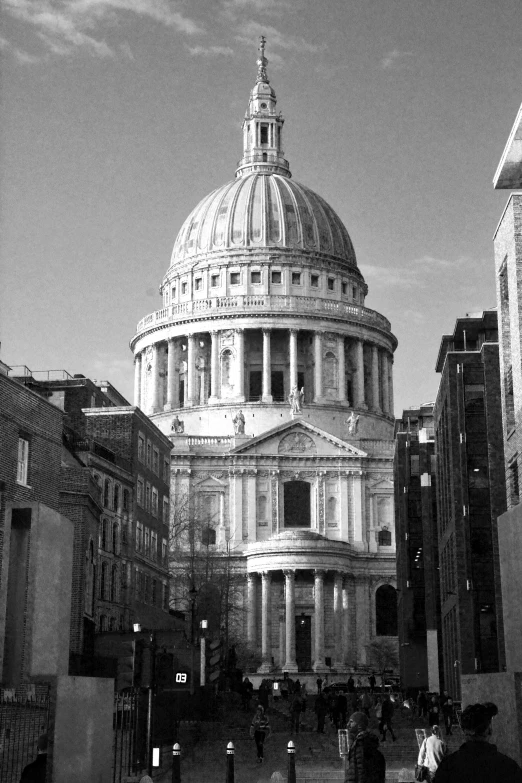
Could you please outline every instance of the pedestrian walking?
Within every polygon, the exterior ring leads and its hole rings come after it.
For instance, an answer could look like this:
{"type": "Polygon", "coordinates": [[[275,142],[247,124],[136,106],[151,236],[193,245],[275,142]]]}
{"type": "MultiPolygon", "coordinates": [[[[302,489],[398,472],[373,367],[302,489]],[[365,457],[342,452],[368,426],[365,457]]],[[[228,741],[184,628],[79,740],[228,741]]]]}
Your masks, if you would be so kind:
{"type": "Polygon", "coordinates": [[[324,734],[325,721],[328,710],[328,704],[323,692],[320,692],[316,698],[314,708],[317,718],[317,732],[324,734]]]}
{"type": "Polygon", "coordinates": [[[445,730],[447,736],[452,735],[453,713],[454,706],[453,703],[453,699],[445,693],[446,697],[442,706],[442,712],[444,720],[445,730]]]}
{"type": "Polygon", "coordinates": [[[439,721],[440,707],[438,697],[434,695],[431,698],[428,705],[428,721],[430,725],[438,725],[439,721]]]}
{"type": "Polygon", "coordinates": [[[299,691],[296,691],[291,701],[290,706],[291,735],[294,733],[299,734],[301,716],[303,704],[303,701],[299,691]]]}
{"type": "Polygon", "coordinates": [[[417,763],[419,766],[427,768],[425,780],[429,783],[432,783],[437,769],[447,752],[447,747],[441,738],[441,734],[438,724],[432,727],[432,733],[429,737],[425,738],[420,748],[417,763]]]}
{"type": "Polygon", "coordinates": [[[20,779],[20,783],[45,783],[46,777],[48,742],[48,737],[46,733],[39,737],[37,744],[37,755],[36,759],[24,768],[20,779]]]}
{"type": "Polygon", "coordinates": [[[435,774],[434,783],[522,783],[522,770],[518,764],[508,756],[500,753],[491,741],[492,731],[492,718],[499,713],[495,704],[488,702],[483,704],[478,703],[467,706],[461,716],[461,724],[466,740],[457,751],[444,758],[441,762],[435,774]]]}
{"type": "Polygon", "coordinates": [[[365,691],[361,697],[361,708],[364,713],[370,718],[370,710],[373,705],[373,701],[372,697],[369,692],[365,691]]]}
{"type": "Polygon", "coordinates": [[[269,689],[266,680],[263,679],[260,685],[258,692],[258,698],[259,702],[266,712],[268,708],[269,704],[269,689]]]}
{"type": "Polygon", "coordinates": [[[373,693],[375,689],[376,683],[376,679],[374,673],[372,672],[368,679],[371,694],[372,693],[373,693]]]}
{"type": "Polygon", "coordinates": [[[250,701],[252,697],[253,689],[253,685],[249,678],[245,677],[242,683],[241,688],[242,703],[243,709],[250,711],[250,701]]]}
{"type": "Polygon", "coordinates": [[[368,717],[362,712],[354,712],[348,720],[348,731],[350,747],[348,757],[348,768],[345,783],[385,783],[386,775],[386,764],[384,756],[378,749],[379,743],[378,737],[368,730],[368,717]]]}
{"type": "Polygon", "coordinates": [[[317,687],[317,691],[318,695],[320,692],[321,694],[323,681],[321,677],[319,676],[316,681],[317,687]]]}
{"type": "Polygon", "coordinates": [[[350,674],[347,684],[349,694],[355,692],[355,682],[352,676],[350,674]]]}
{"type": "Polygon", "coordinates": [[[379,723],[379,729],[381,733],[381,740],[386,742],[386,735],[389,730],[393,742],[396,742],[396,737],[393,731],[392,720],[393,720],[394,706],[388,694],[386,695],[381,706],[381,719],[379,723]]]}
{"type": "Polygon", "coordinates": [[[256,710],[250,729],[250,735],[255,741],[257,752],[257,762],[262,764],[264,756],[264,743],[271,733],[271,729],[267,718],[263,706],[259,705],[256,710]]]}
{"type": "Polygon", "coordinates": [[[417,699],[417,705],[419,713],[419,717],[423,718],[427,717],[428,704],[428,700],[425,692],[420,690],[417,699]]]}

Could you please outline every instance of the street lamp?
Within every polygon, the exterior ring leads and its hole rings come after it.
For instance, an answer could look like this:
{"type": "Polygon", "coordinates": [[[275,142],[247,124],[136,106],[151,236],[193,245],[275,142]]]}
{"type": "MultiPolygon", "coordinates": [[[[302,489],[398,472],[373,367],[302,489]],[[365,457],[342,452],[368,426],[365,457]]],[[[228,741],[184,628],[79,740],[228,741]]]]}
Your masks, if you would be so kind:
{"type": "Polygon", "coordinates": [[[190,590],[188,591],[191,613],[191,627],[190,638],[191,644],[194,644],[194,640],[195,608],[195,604],[198,593],[198,591],[192,581],[190,590]]]}

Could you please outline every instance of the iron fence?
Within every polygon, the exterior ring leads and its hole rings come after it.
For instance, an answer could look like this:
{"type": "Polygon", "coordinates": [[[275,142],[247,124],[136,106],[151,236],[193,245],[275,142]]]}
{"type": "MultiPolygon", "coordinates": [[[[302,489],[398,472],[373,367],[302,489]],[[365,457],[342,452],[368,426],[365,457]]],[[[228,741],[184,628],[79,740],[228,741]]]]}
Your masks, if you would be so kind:
{"type": "Polygon", "coordinates": [[[120,783],[123,779],[134,776],[139,769],[143,768],[145,761],[145,725],[146,711],[142,694],[136,689],[123,694],[117,693],[114,697],[113,726],[113,762],[112,779],[113,783],[120,783]]]}
{"type": "Polygon", "coordinates": [[[0,689],[0,782],[5,783],[18,783],[24,767],[36,758],[38,738],[48,730],[50,704],[49,691],[49,686],[39,686],[38,690],[27,688],[22,692],[6,689],[0,689]]]}

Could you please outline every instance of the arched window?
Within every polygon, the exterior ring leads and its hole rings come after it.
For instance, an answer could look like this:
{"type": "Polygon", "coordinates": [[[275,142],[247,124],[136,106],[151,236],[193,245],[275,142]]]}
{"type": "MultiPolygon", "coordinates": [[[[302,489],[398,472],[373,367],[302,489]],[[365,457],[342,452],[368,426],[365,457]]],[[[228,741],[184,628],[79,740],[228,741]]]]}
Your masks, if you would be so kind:
{"type": "Polygon", "coordinates": [[[119,528],[117,523],[114,523],[112,527],[112,539],[113,551],[115,554],[119,554],[119,528]]]}
{"type": "Polygon", "coordinates": [[[110,597],[110,601],[118,601],[118,583],[117,585],[118,577],[118,569],[117,565],[113,565],[111,574],[110,597]]]}
{"type": "Polygon", "coordinates": [[[107,617],[104,615],[100,615],[100,632],[104,632],[107,631],[107,617]]]}
{"type": "Polygon", "coordinates": [[[115,484],[114,488],[113,501],[113,507],[115,511],[119,511],[120,497],[120,486],[119,484],[115,484]]]}
{"type": "Polygon", "coordinates": [[[101,525],[100,546],[103,550],[108,550],[108,523],[106,519],[102,519],[101,525]]]}
{"type": "Polygon", "coordinates": [[[104,488],[103,503],[104,507],[109,507],[110,497],[110,483],[109,479],[105,479],[104,484],[104,488]]]}
{"type": "Polygon", "coordinates": [[[232,375],[232,350],[227,349],[222,352],[221,357],[221,382],[222,392],[226,392],[226,391],[231,389],[232,385],[231,381],[232,375]]]}
{"type": "Polygon", "coordinates": [[[324,387],[326,391],[336,391],[338,387],[338,373],[337,360],[334,354],[330,351],[325,354],[323,362],[323,371],[324,387]]]}
{"type": "Polygon", "coordinates": [[[123,491],[123,511],[128,513],[129,509],[129,492],[126,488],[123,491]]]}
{"type": "Polygon", "coordinates": [[[114,631],[115,629],[115,621],[113,617],[110,617],[109,620],[109,631],[114,631]]]}
{"type": "Polygon", "coordinates": [[[397,605],[397,594],[395,588],[391,585],[382,585],[377,590],[375,596],[376,624],[376,632],[377,636],[396,636],[398,632],[397,605]]]}
{"type": "Polygon", "coordinates": [[[101,566],[100,577],[100,599],[104,600],[106,597],[106,593],[108,582],[108,567],[106,562],[103,562],[101,566]]]}
{"type": "Polygon", "coordinates": [[[378,532],[378,542],[379,546],[392,546],[392,535],[390,531],[385,527],[378,532]]]}

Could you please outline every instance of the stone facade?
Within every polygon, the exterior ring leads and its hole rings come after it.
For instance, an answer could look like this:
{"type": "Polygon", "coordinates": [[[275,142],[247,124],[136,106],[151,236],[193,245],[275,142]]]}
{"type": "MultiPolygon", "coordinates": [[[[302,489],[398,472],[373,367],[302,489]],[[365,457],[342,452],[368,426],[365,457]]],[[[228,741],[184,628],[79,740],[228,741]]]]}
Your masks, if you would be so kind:
{"type": "MultiPolygon", "coordinates": [[[[189,498],[195,515],[206,519],[204,538],[216,554],[231,553],[236,574],[242,578],[241,632],[262,658],[261,669],[325,670],[327,662],[340,671],[368,663],[367,645],[378,635],[396,635],[395,544],[393,501],[393,355],[397,342],[385,317],[365,307],[366,285],[345,227],[330,206],[309,189],[291,179],[282,144],[282,118],[266,74],[266,60],[262,44],[258,72],[243,125],[244,151],[234,180],[203,199],[180,229],[169,268],[161,286],[164,307],[141,320],[131,344],[135,358],[135,402],[171,440],[171,522],[177,525],[178,510],[189,498]]],[[[187,607],[188,576],[173,588],[172,601],[176,608],[187,607]]]]}

